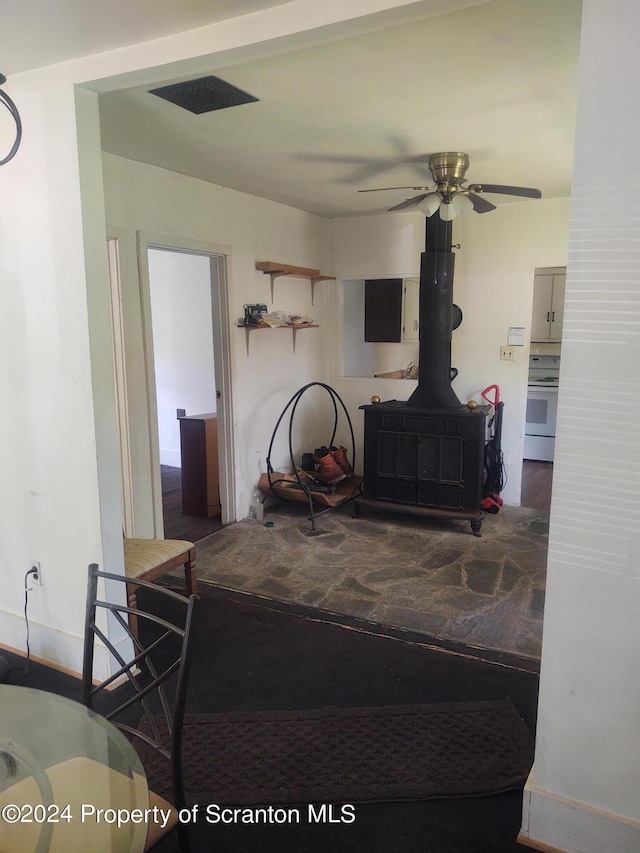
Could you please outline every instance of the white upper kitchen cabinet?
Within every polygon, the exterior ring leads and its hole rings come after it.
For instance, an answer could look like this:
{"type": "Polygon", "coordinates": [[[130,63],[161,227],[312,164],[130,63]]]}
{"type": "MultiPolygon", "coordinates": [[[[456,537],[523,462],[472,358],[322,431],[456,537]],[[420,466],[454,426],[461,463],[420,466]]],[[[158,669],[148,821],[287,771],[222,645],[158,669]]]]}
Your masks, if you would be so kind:
{"type": "Polygon", "coordinates": [[[566,275],[566,267],[544,268],[536,269],[534,279],[533,309],[531,331],[531,342],[560,342],[562,338],[562,332],[566,275]]]}

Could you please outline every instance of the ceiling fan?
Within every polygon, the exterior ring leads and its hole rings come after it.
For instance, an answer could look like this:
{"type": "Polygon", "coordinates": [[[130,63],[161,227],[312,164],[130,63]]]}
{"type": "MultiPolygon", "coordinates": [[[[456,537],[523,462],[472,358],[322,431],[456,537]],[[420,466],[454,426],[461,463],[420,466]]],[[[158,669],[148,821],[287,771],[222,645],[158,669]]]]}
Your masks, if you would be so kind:
{"type": "Polygon", "coordinates": [[[469,158],[467,154],[459,152],[442,152],[429,155],[429,167],[434,183],[431,187],[420,186],[379,188],[359,190],[359,192],[373,192],[387,190],[410,189],[421,193],[390,208],[389,212],[398,211],[415,206],[429,217],[439,210],[441,219],[450,220],[470,210],[480,213],[484,213],[494,210],[496,206],[481,196],[482,193],[494,193],[533,198],[542,198],[540,190],[532,188],[476,183],[463,187],[466,182],[465,175],[469,165],[469,158]]]}

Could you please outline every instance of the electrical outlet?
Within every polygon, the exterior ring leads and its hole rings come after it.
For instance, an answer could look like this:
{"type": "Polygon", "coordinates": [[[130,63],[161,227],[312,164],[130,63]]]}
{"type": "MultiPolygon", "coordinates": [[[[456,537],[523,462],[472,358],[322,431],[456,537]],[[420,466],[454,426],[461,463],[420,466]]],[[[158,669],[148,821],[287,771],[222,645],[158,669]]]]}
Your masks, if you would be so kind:
{"type": "Polygon", "coordinates": [[[176,409],[176,416],[178,419],[182,418],[186,416],[186,410],[184,409],[180,408],[176,409]]]}
{"type": "Polygon", "coordinates": [[[515,361],[514,351],[513,347],[509,346],[504,346],[500,348],[500,360],[515,361]]]}
{"type": "Polygon", "coordinates": [[[32,561],[30,564],[30,568],[31,572],[29,575],[29,580],[33,586],[42,586],[42,576],[40,562],[38,561],[32,561]]]}

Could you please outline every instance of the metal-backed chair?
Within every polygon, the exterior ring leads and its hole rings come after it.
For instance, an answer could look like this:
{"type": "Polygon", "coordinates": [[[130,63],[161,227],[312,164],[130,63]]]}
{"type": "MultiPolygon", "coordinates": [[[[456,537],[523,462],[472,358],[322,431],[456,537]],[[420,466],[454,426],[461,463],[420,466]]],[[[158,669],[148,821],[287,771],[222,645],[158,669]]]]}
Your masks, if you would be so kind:
{"type": "MultiPolygon", "coordinates": [[[[150,607],[137,601],[136,607],[118,603],[117,599],[128,602],[126,586],[131,580],[125,576],[100,571],[95,563],[89,567],[85,628],[83,674],[83,701],[89,707],[99,712],[134,740],[138,739],[170,762],[173,791],[173,804],[177,810],[184,808],[185,803],[181,757],[183,725],[190,660],[191,639],[198,596],[193,594],[187,598],[156,584],[137,579],[136,588],[148,590],[146,598],[162,602],[163,611],[179,612],[176,623],[154,613],[150,607]],[[98,683],[93,682],[94,646],[97,637],[119,666],[109,677],[98,683]],[[105,611],[118,622],[124,632],[125,646],[133,651],[130,655],[124,655],[122,643],[114,644],[97,623],[96,617],[99,610],[105,611]],[[101,598],[98,589],[101,579],[108,594],[101,598]],[[121,597],[116,594],[118,583],[123,585],[121,597]],[[137,627],[130,625],[130,617],[136,617],[137,627]]],[[[189,850],[188,833],[178,822],[175,812],[173,826],[177,823],[181,850],[189,850]]],[[[150,849],[162,835],[149,831],[146,849],[150,849]]],[[[150,806],[156,804],[161,799],[150,790],[150,806]]],[[[159,829],[154,824],[149,830],[159,829]]]]}

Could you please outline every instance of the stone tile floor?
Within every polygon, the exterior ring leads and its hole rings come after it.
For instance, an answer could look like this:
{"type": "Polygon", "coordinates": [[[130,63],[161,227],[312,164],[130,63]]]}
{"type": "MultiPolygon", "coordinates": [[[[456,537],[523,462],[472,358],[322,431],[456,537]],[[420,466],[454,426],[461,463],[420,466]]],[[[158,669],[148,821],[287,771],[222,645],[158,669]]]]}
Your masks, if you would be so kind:
{"type": "Polygon", "coordinates": [[[210,536],[198,549],[198,578],[221,587],[363,620],[470,647],[507,653],[534,660],[540,658],[547,550],[548,512],[521,507],[503,507],[498,514],[485,516],[481,539],[472,535],[468,522],[430,520],[363,509],[360,517],[352,517],[352,506],[344,506],[317,519],[317,532],[313,533],[304,505],[282,502],[265,510],[265,520],[274,522],[272,529],[245,519],[210,536]]]}

